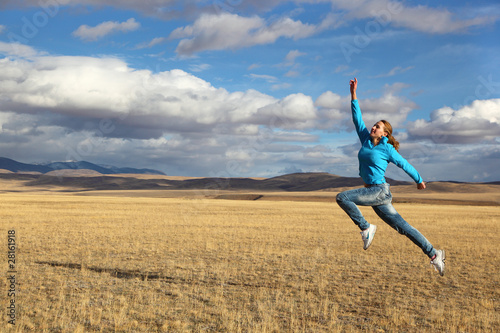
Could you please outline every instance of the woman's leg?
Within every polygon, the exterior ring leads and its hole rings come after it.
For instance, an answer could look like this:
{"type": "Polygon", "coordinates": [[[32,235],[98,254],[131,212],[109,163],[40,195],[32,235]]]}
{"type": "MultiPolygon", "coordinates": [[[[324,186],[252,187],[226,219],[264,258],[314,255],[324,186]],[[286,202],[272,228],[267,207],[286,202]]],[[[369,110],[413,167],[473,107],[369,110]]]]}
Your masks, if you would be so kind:
{"type": "Polygon", "coordinates": [[[369,206],[378,205],[390,202],[391,198],[388,184],[382,184],[369,187],[361,188],[342,192],[337,195],[336,200],[339,205],[349,216],[356,225],[362,230],[368,229],[370,225],[366,220],[357,206],[369,206]]]}
{"type": "Polygon", "coordinates": [[[372,207],[373,209],[381,219],[401,234],[406,236],[414,243],[421,248],[424,253],[431,258],[433,257],[436,252],[432,245],[418,230],[413,227],[402,218],[400,214],[396,211],[391,203],[387,203],[387,204],[375,206],[372,207]]]}

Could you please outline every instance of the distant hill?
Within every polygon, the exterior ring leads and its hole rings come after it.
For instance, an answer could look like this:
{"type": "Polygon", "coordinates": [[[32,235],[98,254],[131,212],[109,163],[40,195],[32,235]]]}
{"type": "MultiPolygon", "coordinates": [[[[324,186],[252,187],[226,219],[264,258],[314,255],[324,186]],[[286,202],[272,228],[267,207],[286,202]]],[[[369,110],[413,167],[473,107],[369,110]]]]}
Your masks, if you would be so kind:
{"type": "MultiPolygon", "coordinates": [[[[232,190],[306,192],[357,186],[361,186],[364,182],[359,178],[343,177],[326,173],[297,173],[265,179],[239,178],[206,178],[168,179],[160,177],[156,179],[142,179],[131,176],[109,175],[91,175],[88,171],[81,175],[64,170],[63,173],[52,172],[41,175],[30,175],[0,174],[0,178],[12,179],[22,175],[28,182],[24,185],[31,186],[61,186],[71,188],[83,188],[97,190],[120,190],[143,189],[188,190],[232,190]]],[[[387,179],[391,185],[408,185],[412,183],[387,179]]]]}
{"type": "MultiPolygon", "coordinates": [[[[23,186],[42,188],[59,188],[59,191],[115,190],[119,191],[136,190],[159,190],[163,191],[178,190],[201,194],[208,195],[220,194],[221,198],[226,197],[253,200],[264,197],[276,199],[276,194],[269,195],[265,193],[288,192],[333,192],[363,185],[362,179],[354,177],[345,177],[324,173],[297,173],[268,178],[205,178],[171,177],[164,175],[116,174],[105,175],[89,169],[63,169],[42,174],[34,172],[15,173],[11,172],[0,172],[0,179],[6,180],[21,181],[23,186]]],[[[495,195],[500,193],[500,182],[482,183],[438,182],[428,182],[426,193],[453,193],[457,195],[465,193],[490,193],[494,194],[489,202],[496,202],[495,195]]],[[[386,178],[393,187],[394,193],[401,197],[409,193],[413,199],[415,195],[415,187],[413,182],[398,181],[386,178]]],[[[314,197],[325,199],[322,193],[314,197]]],[[[291,196],[286,195],[286,200],[290,200],[291,196]]],[[[330,196],[327,200],[333,200],[330,196]]]]}
{"type": "Polygon", "coordinates": [[[94,164],[86,161],[64,162],[53,162],[42,164],[26,164],[4,157],[0,157],[0,169],[4,169],[13,172],[38,172],[44,174],[57,170],[80,170],[82,169],[95,171],[101,174],[120,174],[124,173],[141,174],[165,175],[163,172],[151,169],[139,169],[126,167],[106,166],[94,164]]]}
{"type": "Polygon", "coordinates": [[[48,176],[67,177],[76,177],[80,176],[83,177],[88,176],[92,176],[94,177],[102,175],[102,174],[97,171],[88,169],[62,169],[58,170],[54,170],[44,174],[48,176]]]}
{"type": "Polygon", "coordinates": [[[16,161],[8,158],[2,157],[0,157],[0,169],[3,169],[8,170],[14,172],[37,172],[44,173],[52,171],[53,169],[47,166],[43,165],[27,164],[19,162],[16,161]]]}
{"type": "MultiPolygon", "coordinates": [[[[102,175],[96,176],[52,176],[46,174],[33,177],[32,174],[30,180],[24,184],[27,186],[60,186],[75,189],[100,190],[134,190],[155,189],[159,189],[163,186],[167,186],[166,181],[156,179],[150,180],[144,180],[131,177],[109,176],[102,175]]],[[[4,175],[0,174],[0,178],[8,179],[12,179],[12,174],[4,175]]]]}
{"type": "MultiPolygon", "coordinates": [[[[344,177],[327,173],[294,173],[261,180],[249,178],[206,178],[190,179],[179,181],[169,180],[168,183],[171,188],[182,189],[206,189],[229,190],[243,190],[286,191],[293,192],[301,191],[305,192],[323,190],[333,188],[360,186],[364,184],[360,177],[344,177]]],[[[386,178],[391,185],[407,185],[411,182],[398,181],[386,178]]]]}
{"type": "MultiPolygon", "coordinates": [[[[56,162],[38,165],[21,163],[7,158],[0,157],[0,179],[24,181],[24,186],[49,186],[64,187],[70,190],[197,190],[211,190],[250,191],[254,193],[271,192],[275,191],[296,192],[328,191],[352,187],[359,187],[363,185],[362,179],[358,177],[344,177],[327,173],[295,173],[269,178],[209,178],[169,177],[159,171],[148,169],[139,169],[97,165],[86,161],[74,162],[56,162]]],[[[444,193],[460,193],[477,192],[477,187],[481,186],[484,191],[498,192],[498,186],[500,182],[480,183],[445,182],[429,182],[427,192],[444,193]]],[[[397,187],[397,192],[402,193],[409,191],[414,192],[414,182],[401,181],[385,178],[389,184],[397,187]]]]}

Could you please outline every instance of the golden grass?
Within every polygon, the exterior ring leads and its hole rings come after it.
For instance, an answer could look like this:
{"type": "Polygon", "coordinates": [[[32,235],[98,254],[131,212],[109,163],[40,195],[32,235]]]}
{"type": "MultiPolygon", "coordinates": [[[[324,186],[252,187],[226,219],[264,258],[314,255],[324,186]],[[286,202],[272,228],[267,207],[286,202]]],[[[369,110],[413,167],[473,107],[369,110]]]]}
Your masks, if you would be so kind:
{"type": "MultiPolygon", "coordinates": [[[[500,331],[499,278],[500,265],[498,254],[500,207],[444,206],[409,204],[395,205],[399,212],[437,247],[447,249],[447,274],[442,278],[430,267],[428,258],[412,243],[378,219],[370,209],[363,209],[368,219],[380,227],[369,251],[363,251],[359,231],[335,203],[303,202],[241,201],[171,198],[135,198],[13,193],[0,195],[0,221],[4,240],[8,229],[14,228],[18,236],[18,318],[15,328],[7,325],[5,300],[1,305],[2,331],[75,332],[375,332],[455,332],[500,331]]],[[[2,294],[6,289],[6,279],[2,279],[2,294]]]]}

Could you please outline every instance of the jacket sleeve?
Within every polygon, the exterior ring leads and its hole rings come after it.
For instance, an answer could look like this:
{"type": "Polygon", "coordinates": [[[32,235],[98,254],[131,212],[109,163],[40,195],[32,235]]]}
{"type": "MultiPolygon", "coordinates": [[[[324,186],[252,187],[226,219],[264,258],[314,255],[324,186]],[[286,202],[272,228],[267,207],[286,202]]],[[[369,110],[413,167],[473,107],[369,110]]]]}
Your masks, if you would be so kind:
{"type": "Polygon", "coordinates": [[[390,159],[388,160],[391,162],[402,169],[404,171],[418,184],[422,183],[423,181],[422,177],[420,175],[416,169],[405,159],[399,154],[393,146],[389,144],[388,146],[390,159]]]}
{"type": "Polygon", "coordinates": [[[363,121],[361,112],[358,101],[357,99],[351,101],[351,108],[353,121],[355,128],[356,131],[361,142],[362,143],[368,138],[370,134],[365,125],[364,121],[363,121]]]}

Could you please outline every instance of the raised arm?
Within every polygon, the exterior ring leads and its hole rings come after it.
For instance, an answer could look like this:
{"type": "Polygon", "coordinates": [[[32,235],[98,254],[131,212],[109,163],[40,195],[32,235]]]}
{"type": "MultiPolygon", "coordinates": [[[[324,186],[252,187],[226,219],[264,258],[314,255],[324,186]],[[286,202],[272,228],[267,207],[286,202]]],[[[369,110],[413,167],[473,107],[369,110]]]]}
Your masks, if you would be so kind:
{"type": "Polygon", "coordinates": [[[357,79],[355,78],[354,80],[350,80],[351,101],[351,105],[352,117],[356,132],[361,142],[362,143],[369,138],[370,134],[364,123],[359,105],[356,94],[357,84],[357,79]]]}
{"type": "Polygon", "coordinates": [[[356,94],[357,86],[357,78],[354,78],[354,80],[350,80],[350,84],[351,100],[356,100],[357,98],[356,94]]]}

